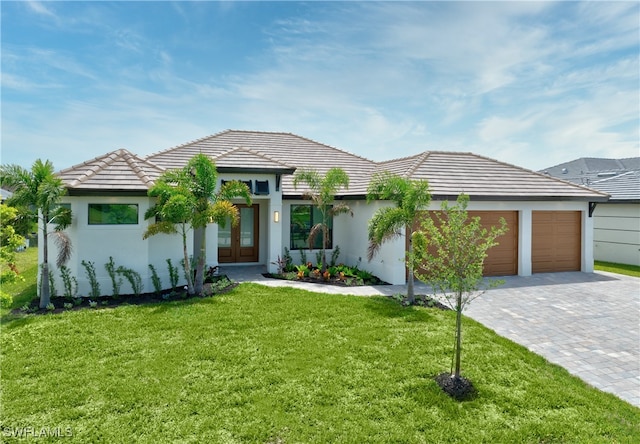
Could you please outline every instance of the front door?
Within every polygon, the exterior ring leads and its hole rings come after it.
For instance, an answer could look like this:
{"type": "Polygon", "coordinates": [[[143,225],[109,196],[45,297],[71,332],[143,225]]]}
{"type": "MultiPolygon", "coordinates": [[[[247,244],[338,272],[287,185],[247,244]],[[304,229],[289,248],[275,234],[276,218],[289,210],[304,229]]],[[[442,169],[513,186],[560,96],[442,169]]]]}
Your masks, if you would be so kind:
{"type": "Polygon", "coordinates": [[[238,205],[240,221],[234,228],[228,220],[224,228],[218,225],[218,263],[254,262],[258,262],[259,221],[259,205],[255,204],[251,206],[238,205]]]}

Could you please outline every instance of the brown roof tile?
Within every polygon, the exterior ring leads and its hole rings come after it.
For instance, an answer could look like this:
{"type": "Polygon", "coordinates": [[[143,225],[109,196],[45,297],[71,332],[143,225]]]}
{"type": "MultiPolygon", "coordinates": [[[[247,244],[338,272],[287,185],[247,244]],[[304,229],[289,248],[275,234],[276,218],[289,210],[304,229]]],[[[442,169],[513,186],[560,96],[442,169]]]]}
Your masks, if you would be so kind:
{"type": "Polygon", "coordinates": [[[163,169],[123,149],[115,151],[63,170],[57,173],[69,190],[106,191],[114,190],[123,191],[147,191],[162,173],[163,169]]]}
{"type": "MultiPolygon", "coordinates": [[[[427,179],[433,196],[455,196],[461,193],[466,193],[472,197],[512,199],[566,199],[605,200],[609,197],[604,193],[597,192],[588,188],[557,179],[529,170],[492,159],[471,153],[430,151],[410,158],[399,159],[405,169],[404,176],[414,179],[427,179]]],[[[379,166],[384,170],[384,165],[379,166]]],[[[397,167],[392,163],[392,167],[397,167]]]]}
{"type": "Polygon", "coordinates": [[[306,188],[294,189],[292,172],[296,169],[314,169],[323,174],[334,166],[344,169],[350,177],[350,189],[339,192],[343,196],[365,196],[370,179],[375,172],[384,170],[413,179],[427,179],[435,199],[452,197],[464,192],[477,199],[498,200],[552,200],[557,199],[603,201],[609,198],[607,194],[496,160],[470,153],[457,152],[429,151],[412,156],[383,162],[376,162],[318,142],[288,133],[229,130],[156,153],[142,159],[122,149],[65,170],[59,173],[71,189],[102,190],[146,190],[165,169],[181,168],[196,154],[202,153],[212,158],[221,171],[269,171],[283,174],[282,189],[285,196],[301,196],[306,188]]]}
{"type": "MultiPolygon", "coordinates": [[[[337,166],[341,167],[349,174],[351,185],[348,190],[340,194],[349,195],[360,195],[365,193],[368,179],[375,168],[375,163],[370,160],[324,144],[289,133],[226,130],[223,132],[185,144],[151,155],[147,159],[165,168],[176,168],[181,166],[195,154],[203,153],[215,160],[218,158],[223,159],[223,154],[234,149],[242,148],[253,153],[259,153],[269,159],[289,166],[293,166],[299,169],[315,169],[322,175],[331,168],[337,166]]],[[[304,192],[304,188],[294,189],[292,176],[284,176],[282,183],[283,192],[287,195],[299,195],[304,192]]]]}

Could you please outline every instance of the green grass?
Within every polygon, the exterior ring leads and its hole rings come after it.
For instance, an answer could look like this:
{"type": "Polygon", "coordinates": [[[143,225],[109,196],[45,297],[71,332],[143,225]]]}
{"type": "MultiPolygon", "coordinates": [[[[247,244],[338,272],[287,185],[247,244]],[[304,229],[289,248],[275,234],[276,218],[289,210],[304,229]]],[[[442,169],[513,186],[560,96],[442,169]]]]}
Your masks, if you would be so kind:
{"type": "Polygon", "coordinates": [[[561,368],[499,336],[470,319],[464,319],[463,374],[473,381],[479,393],[474,400],[460,403],[447,397],[432,380],[435,375],[450,368],[454,313],[424,308],[404,308],[390,299],[316,294],[290,288],[274,288],[244,283],[230,293],[212,298],[143,306],[125,306],[113,309],[87,310],[5,320],[0,331],[2,430],[8,443],[7,431],[19,427],[59,427],[63,434],[68,426],[74,435],[64,442],[154,443],[173,442],[195,443],[266,442],[299,443],[354,442],[466,442],[473,443],[640,442],[640,409],[590,387],[561,368]]]}
{"type": "Polygon", "coordinates": [[[637,277],[640,277],[640,266],[631,265],[625,264],[620,264],[608,262],[599,261],[595,261],[594,266],[595,270],[604,271],[637,277]]]}

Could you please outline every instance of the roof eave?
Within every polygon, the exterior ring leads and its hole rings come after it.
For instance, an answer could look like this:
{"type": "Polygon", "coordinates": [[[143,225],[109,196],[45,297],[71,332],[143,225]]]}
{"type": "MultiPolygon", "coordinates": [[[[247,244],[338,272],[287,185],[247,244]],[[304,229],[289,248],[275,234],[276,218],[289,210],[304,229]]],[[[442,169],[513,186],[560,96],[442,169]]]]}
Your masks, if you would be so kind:
{"type": "Polygon", "coordinates": [[[72,188],[67,190],[67,196],[113,196],[120,197],[125,196],[148,196],[148,189],[92,189],[72,188]]]}
{"type": "Polygon", "coordinates": [[[295,172],[296,168],[265,168],[230,167],[216,167],[217,171],[220,173],[229,173],[240,174],[244,173],[263,174],[279,174],[290,175],[295,172]]]}

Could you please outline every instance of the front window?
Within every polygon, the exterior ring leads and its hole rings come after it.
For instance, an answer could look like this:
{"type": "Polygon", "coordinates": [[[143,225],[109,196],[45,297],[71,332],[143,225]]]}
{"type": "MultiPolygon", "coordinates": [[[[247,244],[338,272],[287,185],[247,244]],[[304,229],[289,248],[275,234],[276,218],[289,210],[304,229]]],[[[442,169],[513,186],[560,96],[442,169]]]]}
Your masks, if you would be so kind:
{"type": "MultiPolygon", "coordinates": [[[[319,210],[315,207],[311,205],[291,205],[290,236],[290,250],[296,250],[309,248],[308,238],[312,227],[316,224],[322,222],[322,216],[319,210]]],[[[328,230],[327,248],[332,249],[333,225],[333,221],[330,216],[327,222],[328,230]]],[[[313,249],[322,249],[322,235],[320,231],[314,240],[313,249]]]]}
{"type": "Polygon", "coordinates": [[[115,225],[138,224],[138,204],[89,204],[89,216],[88,221],[89,225],[115,225]]]}

